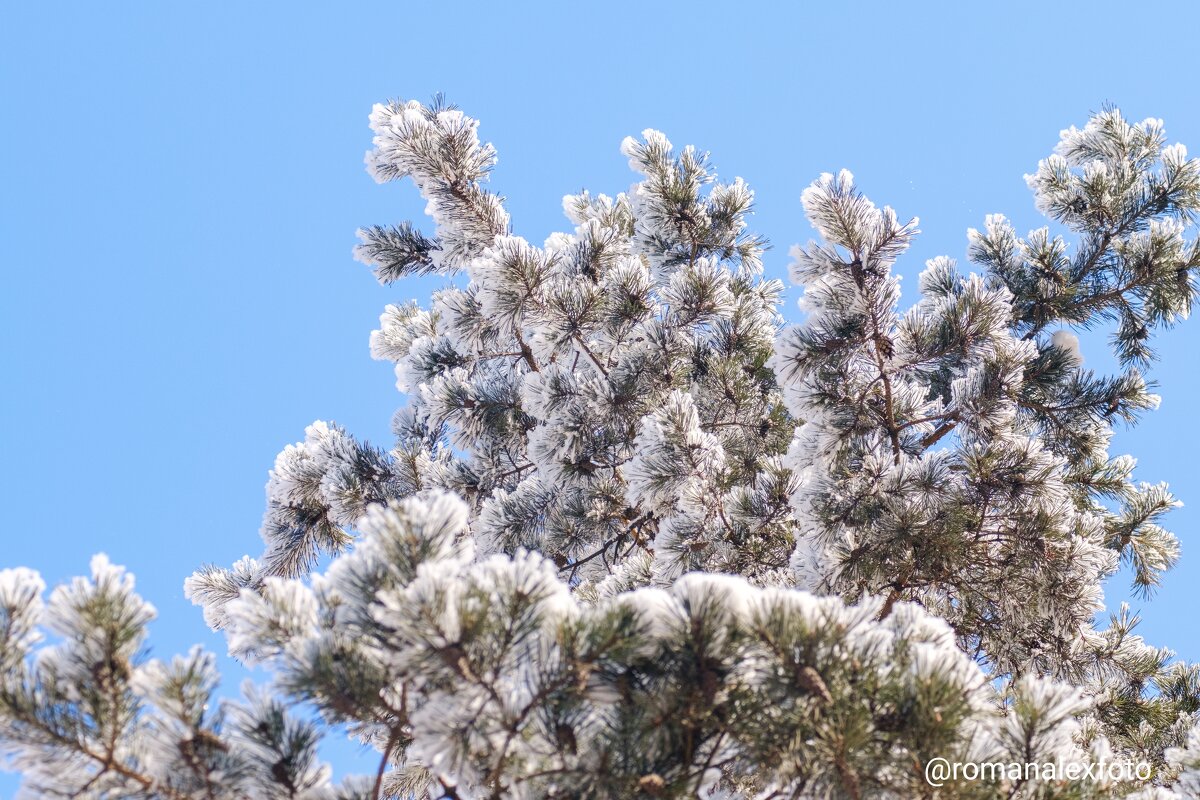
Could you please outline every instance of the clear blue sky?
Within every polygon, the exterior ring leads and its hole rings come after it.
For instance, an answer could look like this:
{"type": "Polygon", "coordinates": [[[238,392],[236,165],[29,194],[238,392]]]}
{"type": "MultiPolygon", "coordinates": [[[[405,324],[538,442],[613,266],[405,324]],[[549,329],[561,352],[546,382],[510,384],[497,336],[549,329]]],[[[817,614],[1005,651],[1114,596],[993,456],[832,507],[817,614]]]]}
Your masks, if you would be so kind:
{"type": "MultiPolygon", "coordinates": [[[[616,194],[633,180],[617,148],[622,138],[651,126],[712,152],[722,177],[743,176],[758,193],[757,229],[774,242],[767,269],[784,277],[788,246],[811,236],[798,204],[801,190],[820,172],[849,167],[872,199],[921,218],[924,235],[899,267],[909,290],[926,257],[965,254],[965,230],[1002,211],[1024,230],[1041,224],[1021,177],[1053,148],[1059,131],[1110,101],[1135,118],[1162,116],[1169,136],[1200,152],[1195,34],[1200,8],[1193,3],[821,4],[499,3],[8,3],[0,23],[0,375],[0,500],[8,510],[0,534],[0,566],[35,566],[53,583],[86,571],[90,554],[102,550],[137,573],[141,590],[160,609],[152,645],[161,656],[198,642],[225,651],[182,595],[181,582],[197,565],[258,553],[264,482],[276,453],[315,419],[336,420],[360,436],[386,443],[389,417],[400,402],[388,364],[370,361],[366,339],[385,303],[428,295],[436,280],[383,289],[350,256],[356,226],[420,218],[424,204],[409,183],[377,187],[362,169],[370,104],[391,97],[426,99],[439,90],[472,114],[501,154],[494,184],[507,196],[517,232],[534,241],[563,226],[559,199],[582,187],[616,194]]],[[[1136,455],[1142,480],[1168,480],[1188,506],[1169,517],[1185,555],[1152,602],[1140,602],[1147,640],[1200,660],[1195,610],[1200,604],[1200,426],[1195,423],[1200,320],[1163,336],[1158,379],[1164,404],[1134,432],[1119,434],[1113,451],[1136,455]]],[[[1089,367],[1110,362],[1085,338],[1089,367]]],[[[16,784],[0,773],[0,797],[16,784]]]]}

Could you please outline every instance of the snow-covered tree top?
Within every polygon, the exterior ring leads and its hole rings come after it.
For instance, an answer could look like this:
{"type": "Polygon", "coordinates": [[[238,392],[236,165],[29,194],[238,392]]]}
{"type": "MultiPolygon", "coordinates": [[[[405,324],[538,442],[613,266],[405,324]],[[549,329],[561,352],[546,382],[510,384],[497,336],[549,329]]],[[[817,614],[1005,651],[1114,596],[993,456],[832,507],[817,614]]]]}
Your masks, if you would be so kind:
{"type": "Polygon", "coordinates": [[[317,422],[280,454],[268,480],[262,556],[196,572],[185,587],[239,658],[266,666],[275,693],[249,689],[247,702],[216,707],[211,659],[199,651],[169,664],[145,660],[140,647],[151,609],[135,596],[130,578],[106,562],[41,606],[41,579],[25,570],[0,573],[0,735],[39,791],[94,797],[768,797],[1175,797],[1195,784],[1200,671],[1141,641],[1124,607],[1102,625],[1103,582],[1127,561],[1138,589],[1149,592],[1178,557],[1178,542],[1160,523],[1176,502],[1166,487],[1135,482],[1133,458],[1108,453],[1114,422],[1132,423],[1158,403],[1140,371],[1153,359],[1152,335],[1189,315],[1200,250],[1191,231],[1200,202],[1200,163],[1166,140],[1158,120],[1131,125],[1112,109],[1069,131],[1027,182],[1050,225],[1022,236],[999,214],[968,234],[972,273],[941,256],[925,264],[917,304],[903,311],[894,266],[918,234],[917,225],[864,198],[848,172],[821,175],[801,197],[819,241],[792,249],[791,279],[803,287],[804,322],[785,328],[778,309],[783,285],[762,275],[765,240],[749,231],[754,195],[742,180],[719,183],[706,155],[650,130],[620,146],[640,180],[626,195],[568,195],[562,205],[572,228],[535,245],[513,232],[501,198],[486,187],[497,156],[472,119],[441,102],[376,105],[368,170],[380,182],[410,177],[428,202],[432,232],[407,223],[362,228],[356,253],[386,286],[411,274],[465,275],[421,306],[388,305],[369,343],[373,357],[393,362],[405,405],[394,417],[392,447],[363,444],[333,422],[317,422]],[[958,781],[932,788],[921,771],[933,758],[1097,764],[1120,757],[1150,765],[1150,781],[958,781]],[[286,713],[284,699],[303,701],[380,752],[378,775],[335,785],[315,757],[316,727],[286,713]],[[1113,376],[1087,370],[1072,329],[1111,323],[1120,368],[1113,376]],[[73,770],[39,766],[66,752],[73,770]],[[63,642],[41,645],[42,626],[63,642]]]}

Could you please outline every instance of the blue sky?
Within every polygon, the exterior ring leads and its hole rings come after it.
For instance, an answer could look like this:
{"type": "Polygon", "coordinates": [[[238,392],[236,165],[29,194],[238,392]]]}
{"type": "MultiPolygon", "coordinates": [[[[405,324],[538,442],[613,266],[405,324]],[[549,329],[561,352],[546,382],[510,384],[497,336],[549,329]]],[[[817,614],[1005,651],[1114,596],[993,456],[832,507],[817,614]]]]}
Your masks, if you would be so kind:
{"type": "MultiPolygon", "coordinates": [[[[1023,230],[1041,225],[1021,176],[1052,150],[1059,130],[1114,102],[1133,118],[1162,117],[1170,139],[1200,150],[1194,38],[1200,7],[1190,3],[827,4],[471,3],[25,3],[7,6],[0,30],[0,263],[5,275],[0,297],[0,500],[9,511],[0,532],[0,566],[35,566],[52,583],[86,571],[90,554],[101,550],[132,570],[160,613],[152,634],[157,655],[181,651],[195,641],[225,651],[182,595],[182,579],[199,565],[258,553],[264,482],[276,453],[315,419],[337,420],[359,436],[386,444],[389,418],[400,402],[388,364],[370,361],[366,339],[385,303],[428,296],[438,279],[382,288],[350,256],[356,226],[422,218],[423,203],[409,183],[377,187],[362,169],[370,104],[392,97],[426,99],[439,90],[482,121],[481,132],[501,153],[493,184],[508,197],[516,232],[535,242],[563,226],[560,197],[583,187],[615,194],[634,180],[617,148],[622,138],[650,126],[711,152],[722,177],[744,177],[758,193],[757,230],[773,240],[767,270],[783,278],[789,246],[812,236],[798,203],[801,190],[822,171],[850,168],[871,198],[920,219],[924,234],[898,267],[910,291],[925,259],[942,254],[964,259],[967,229],[1002,211],[1023,230]]],[[[1194,609],[1200,606],[1200,428],[1195,417],[1199,320],[1164,335],[1154,375],[1165,400],[1138,429],[1118,434],[1113,451],[1136,455],[1141,480],[1168,480],[1186,505],[1168,520],[1183,540],[1184,559],[1151,602],[1137,601],[1146,639],[1200,661],[1194,609]]],[[[1084,339],[1088,367],[1110,365],[1096,338],[1084,339]]],[[[10,795],[16,780],[0,773],[0,796],[10,795]]],[[[1113,603],[1127,592],[1120,582],[1107,593],[1113,603]]]]}

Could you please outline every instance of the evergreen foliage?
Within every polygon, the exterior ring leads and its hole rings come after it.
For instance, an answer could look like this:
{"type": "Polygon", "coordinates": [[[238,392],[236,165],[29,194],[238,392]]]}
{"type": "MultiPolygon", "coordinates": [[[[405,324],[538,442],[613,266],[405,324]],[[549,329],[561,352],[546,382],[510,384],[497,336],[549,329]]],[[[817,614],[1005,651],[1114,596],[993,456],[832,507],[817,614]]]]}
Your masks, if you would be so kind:
{"type": "Polygon", "coordinates": [[[388,305],[369,343],[374,357],[392,362],[407,405],[395,415],[390,450],[360,442],[334,423],[317,422],[279,455],[268,481],[262,556],[194,573],[185,588],[237,657],[266,668],[270,687],[246,686],[245,701],[217,700],[213,657],[197,649],[168,663],[150,659],[143,644],[153,609],[135,594],[132,577],[97,556],[90,575],[45,595],[40,577],[24,568],[0,572],[0,743],[23,771],[28,796],[98,798],[714,798],[1185,798],[1200,795],[1200,669],[1143,642],[1126,607],[1099,624],[1103,581],[1129,563],[1137,590],[1151,592],[1180,553],[1162,518],[1177,503],[1165,486],[1134,482],[1134,459],[1108,453],[1114,423],[1132,424],[1159,402],[1142,372],[1154,358],[1153,334],[1188,316],[1197,288],[1200,242],[1186,238],[1200,209],[1200,163],[1166,140],[1159,120],[1130,124],[1113,108],[1070,130],[1027,180],[1048,226],[1022,236],[999,214],[969,234],[970,273],[939,257],[921,272],[918,303],[903,312],[893,267],[919,230],[861,195],[848,172],[820,177],[801,198],[820,240],[792,250],[791,280],[804,287],[805,321],[786,328],[778,311],[783,285],[762,275],[765,240],[748,230],[754,195],[741,180],[719,183],[705,155],[651,130],[621,146],[640,182],[626,195],[568,195],[562,205],[574,229],[535,245],[512,233],[502,199],[486,187],[497,156],[464,113],[439,101],[376,105],[368,170],[380,182],[410,177],[427,201],[433,233],[405,224],[362,228],[356,254],[385,285],[415,274],[464,275],[428,306],[388,305]],[[1149,779],[961,778],[930,786],[924,768],[937,757],[957,762],[1147,763],[1149,779]],[[378,773],[334,783],[315,753],[321,733],[336,726],[378,751],[378,773]],[[1104,376],[1084,367],[1072,329],[1109,326],[1120,372],[1104,376]]]}

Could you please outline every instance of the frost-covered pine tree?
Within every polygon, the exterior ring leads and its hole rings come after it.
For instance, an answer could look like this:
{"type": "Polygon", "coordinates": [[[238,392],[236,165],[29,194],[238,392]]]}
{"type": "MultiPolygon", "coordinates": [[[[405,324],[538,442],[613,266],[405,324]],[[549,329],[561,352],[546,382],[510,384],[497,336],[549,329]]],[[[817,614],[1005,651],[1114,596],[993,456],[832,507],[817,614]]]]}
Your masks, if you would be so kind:
{"type": "Polygon", "coordinates": [[[268,482],[262,557],[197,571],[186,588],[237,657],[264,666],[272,680],[240,702],[216,700],[212,658],[198,650],[167,664],[146,658],[143,635],[154,610],[135,594],[131,577],[98,556],[90,576],[43,597],[43,582],[26,569],[0,571],[0,741],[23,771],[29,797],[134,798],[898,798],[1186,798],[1200,793],[1200,670],[1142,642],[1125,607],[1103,620],[1102,582],[1127,562],[1137,588],[1149,592],[1178,557],[1178,541],[1158,523],[1176,503],[1165,486],[1134,483],[1134,459],[1107,452],[1115,422],[1131,424],[1158,402],[1140,371],[1153,359],[1152,333],[1188,315],[1197,287],[1200,245],[1185,236],[1200,205],[1200,166],[1152,120],[1130,125],[1113,109],[1063,133],[1058,149],[1027,180],[1050,225],[1022,236],[999,214],[969,233],[970,273],[939,257],[921,272],[919,302],[904,313],[893,268],[918,230],[860,195],[848,173],[822,176],[802,194],[804,209],[822,240],[792,251],[791,279],[804,287],[804,322],[785,328],[778,311],[782,284],[762,277],[763,239],[747,231],[754,196],[744,182],[717,183],[705,156],[649,130],[621,147],[640,180],[627,195],[568,195],[563,207],[574,229],[535,245],[512,233],[501,198],[486,188],[496,156],[471,119],[451,106],[393,102],[374,108],[368,169],[379,182],[410,177],[427,201],[433,232],[405,224],[362,229],[357,254],[385,285],[417,273],[461,276],[428,306],[388,305],[370,342],[373,356],[393,362],[406,400],[389,450],[358,441],[333,423],[317,422],[279,456],[268,482]],[[1053,763],[1087,768],[1128,759],[1147,773],[1066,780],[1001,774],[929,785],[924,768],[938,757],[953,762],[1053,763]],[[378,771],[334,784],[314,749],[324,728],[343,731],[376,749],[378,771]],[[1111,323],[1120,372],[1101,376],[1083,366],[1072,330],[1111,323]]]}

